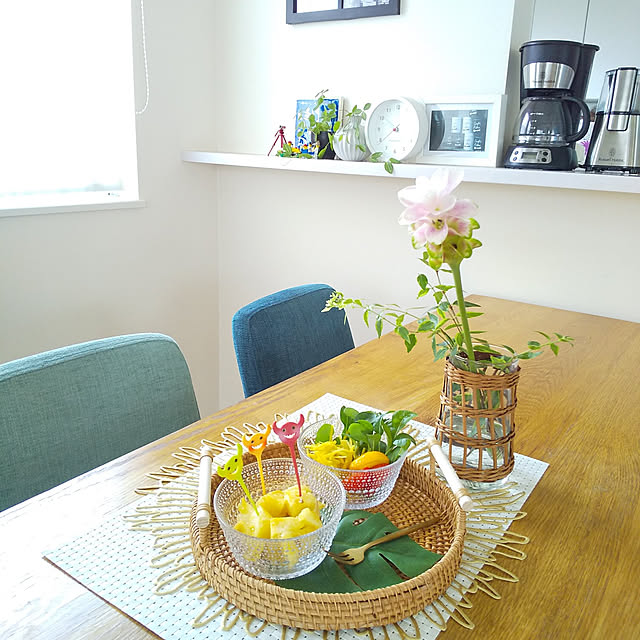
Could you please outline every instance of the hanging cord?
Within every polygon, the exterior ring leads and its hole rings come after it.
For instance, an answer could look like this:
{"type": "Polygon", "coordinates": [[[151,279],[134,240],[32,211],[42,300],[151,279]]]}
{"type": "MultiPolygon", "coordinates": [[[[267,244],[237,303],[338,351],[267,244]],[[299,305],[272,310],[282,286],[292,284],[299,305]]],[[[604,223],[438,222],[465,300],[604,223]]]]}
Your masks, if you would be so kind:
{"type": "Polygon", "coordinates": [[[145,84],[146,96],[144,105],[142,109],[135,112],[137,116],[140,115],[146,111],[149,103],[149,82],[148,69],[146,45],[145,23],[144,10],[144,0],[140,0],[141,24],[142,36],[143,58],[144,62],[145,84]]]}
{"type": "Polygon", "coordinates": [[[529,34],[528,40],[532,40],[533,38],[534,20],[535,22],[536,8],[537,0],[533,0],[533,6],[531,12],[531,16],[529,34]]]}
{"type": "Polygon", "coordinates": [[[584,44],[586,41],[586,36],[588,20],[590,7],[590,1],[592,0],[587,0],[587,3],[585,17],[583,32],[582,43],[584,44]]]}

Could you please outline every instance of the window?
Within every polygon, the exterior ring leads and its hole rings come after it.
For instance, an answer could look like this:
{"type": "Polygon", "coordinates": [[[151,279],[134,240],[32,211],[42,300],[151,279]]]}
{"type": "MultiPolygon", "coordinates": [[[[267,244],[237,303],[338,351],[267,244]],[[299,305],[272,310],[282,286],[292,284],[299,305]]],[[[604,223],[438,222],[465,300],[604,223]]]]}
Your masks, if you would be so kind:
{"type": "Polygon", "coordinates": [[[0,104],[0,210],[138,200],[132,51],[131,4],[126,0],[0,0],[0,85],[3,89],[0,104]]]}

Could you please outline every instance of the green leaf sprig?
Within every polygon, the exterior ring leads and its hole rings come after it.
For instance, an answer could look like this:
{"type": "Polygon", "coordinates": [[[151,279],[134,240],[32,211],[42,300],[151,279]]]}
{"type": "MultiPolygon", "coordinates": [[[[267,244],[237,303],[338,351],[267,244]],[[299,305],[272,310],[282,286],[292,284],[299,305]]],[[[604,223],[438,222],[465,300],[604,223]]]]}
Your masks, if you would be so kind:
{"type": "MultiPolygon", "coordinates": [[[[359,411],[355,408],[343,406],[340,411],[340,420],[343,426],[341,435],[335,438],[338,443],[343,439],[350,439],[357,447],[357,456],[370,451],[378,451],[385,454],[391,464],[403,456],[412,444],[416,444],[415,439],[403,430],[409,421],[416,417],[416,413],[404,410],[392,412],[359,411]]],[[[315,440],[316,444],[334,439],[333,425],[326,423],[317,432],[315,440]]]]}
{"type": "MultiPolygon", "coordinates": [[[[392,157],[384,161],[384,167],[386,171],[390,174],[392,174],[394,170],[393,165],[401,162],[395,158],[392,157]]],[[[374,152],[369,158],[369,162],[381,162],[382,152],[374,152]]]]}
{"type": "MultiPolygon", "coordinates": [[[[414,348],[419,334],[426,334],[431,341],[431,346],[435,362],[448,355],[466,358],[468,349],[465,340],[465,330],[462,322],[459,299],[451,299],[449,293],[455,286],[441,282],[440,272],[449,272],[444,267],[435,272],[436,282],[430,282],[425,274],[420,274],[417,278],[419,288],[418,299],[431,294],[436,304],[426,310],[422,307],[402,308],[395,304],[366,303],[359,299],[346,298],[342,292],[334,292],[326,304],[324,311],[334,308],[342,309],[359,308],[363,313],[363,320],[368,328],[373,323],[377,336],[381,336],[385,325],[391,326],[394,332],[403,339],[407,352],[414,348]],[[405,326],[406,322],[416,321],[415,329],[405,326]]],[[[469,330],[475,354],[484,354],[473,366],[474,372],[485,373],[488,367],[505,372],[518,360],[529,360],[542,354],[547,347],[557,357],[561,343],[573,345],[574,338],[558,333],[535,332],[543,338],[529,340],[525,349],[517,350],[507,344],[493,345],[480,335],[486,332],[469,330]],[[503,349],[504,353],[496,352],[496,346],[503,349]]],[[[475,318],[483,315],[478,304],[463,300],[465,318],[475,318]]],[[[421,261],[426,262],[428,258],[426,251],[421,261]]]]}

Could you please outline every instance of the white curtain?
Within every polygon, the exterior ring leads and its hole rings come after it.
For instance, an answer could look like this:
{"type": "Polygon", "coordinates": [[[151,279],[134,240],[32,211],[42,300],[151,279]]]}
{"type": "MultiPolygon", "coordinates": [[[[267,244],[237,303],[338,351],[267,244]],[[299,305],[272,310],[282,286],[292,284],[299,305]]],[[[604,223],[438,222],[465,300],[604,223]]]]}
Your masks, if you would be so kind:
{"type": "Polygon", "coordinates": [[[3,198],[37,194],[58,194],[84,192],[137,192],[135,132],[135,108],[133,98],[131,11],[130,0],[0,0],[0,208],[3,198]]]}

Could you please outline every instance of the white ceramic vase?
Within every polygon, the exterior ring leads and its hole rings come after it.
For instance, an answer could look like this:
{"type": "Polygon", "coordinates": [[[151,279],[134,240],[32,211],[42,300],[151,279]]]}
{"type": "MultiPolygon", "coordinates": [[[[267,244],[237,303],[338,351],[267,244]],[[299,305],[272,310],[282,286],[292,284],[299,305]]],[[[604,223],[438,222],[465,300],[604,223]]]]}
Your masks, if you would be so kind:
{"type": "Polygon", "coordinates": [[[338,130],[334,135],[333,144],[335,153],[341,160],[348,161],[362,161],[366,158],[368,153],[365,138],[363,122],[361,116],[352,116],[338,130]]]}

